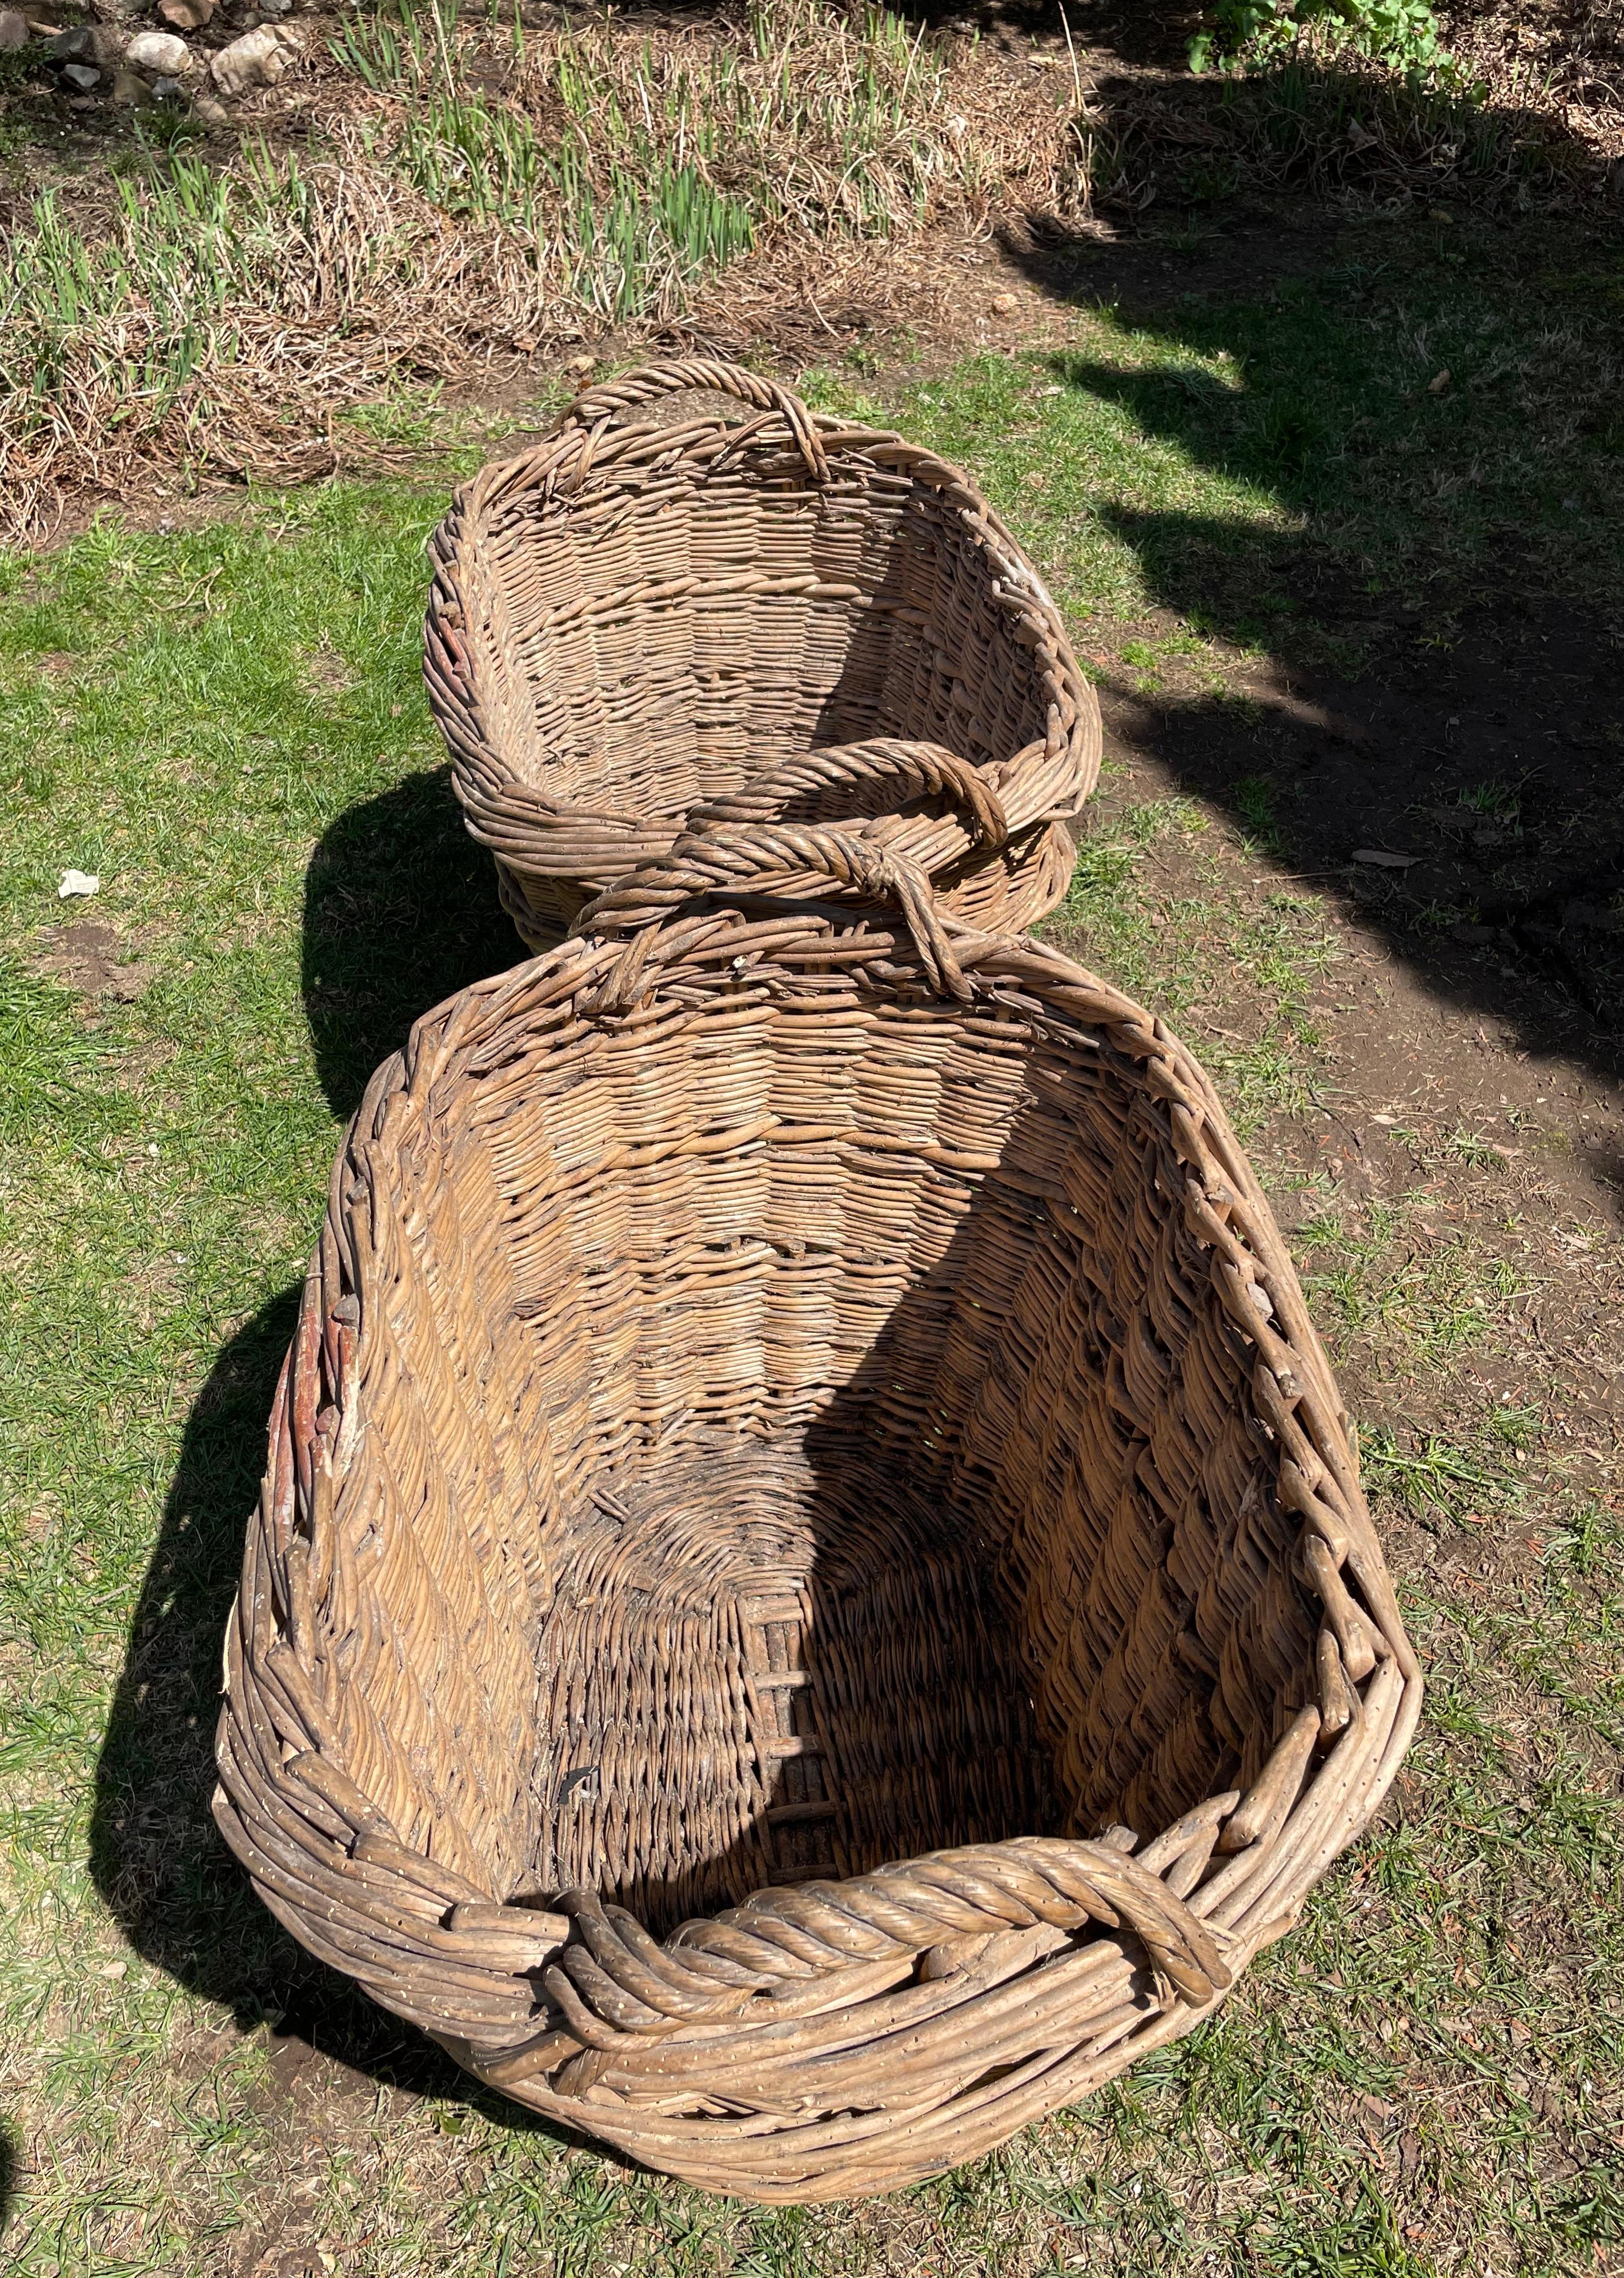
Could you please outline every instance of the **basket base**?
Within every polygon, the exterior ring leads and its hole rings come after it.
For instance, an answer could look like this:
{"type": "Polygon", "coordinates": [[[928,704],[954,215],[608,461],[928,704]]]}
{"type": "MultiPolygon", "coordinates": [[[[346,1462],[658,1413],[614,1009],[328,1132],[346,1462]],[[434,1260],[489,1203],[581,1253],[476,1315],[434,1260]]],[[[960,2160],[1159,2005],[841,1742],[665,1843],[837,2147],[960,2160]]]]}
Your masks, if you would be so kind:
{"type": "Polygon", "coordinates": [[[885,1861],[957,1844],[1055,1831],[1055,1799],[1015,1632],[975,1540],[888,1480],[819,1475],[803,1454],[734,1444],[600,1485],[555,1562],[561,1584],[539,1639],[541,1726],[550,1739],[537,1770],[535,1886],[590,1885],[629,1908],[658,1936],[690,1915],[713,1914],[766,1885],[862,1873],[885,1861]]]}

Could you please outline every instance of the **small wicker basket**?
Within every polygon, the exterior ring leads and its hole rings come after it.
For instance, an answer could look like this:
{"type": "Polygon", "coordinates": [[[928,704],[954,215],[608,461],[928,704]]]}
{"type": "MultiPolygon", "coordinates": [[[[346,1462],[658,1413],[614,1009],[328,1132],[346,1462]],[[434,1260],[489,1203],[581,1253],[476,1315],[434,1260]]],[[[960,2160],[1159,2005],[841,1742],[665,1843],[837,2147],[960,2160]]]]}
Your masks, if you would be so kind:
{"type": "Polygon", "coordinates": [[[1064,895],[1073,853],[1068,827],[1094,784],[1100,761],[1099,709],[1040,578],[986,501],[953,467],[896,436],[812,413],[784,388],[727,364],[697,361],[643,370],[580,396],[542,446],[467,485],[435,537],[424,671],[470,831],[496,855],[504,904],[531,948],[554,942],[589,898],[705,820],[840,822],[927,869],[949,911],[964,921],[1003,931],[1032,925],[1064,895]]]}
{"type": "Polygon", "coordinates": [[[943,929],[922,873],[868,841],[789,827],[692,834],[593,906],[592,932],[442,1005],[375,1078],[347,1136],[271,1424],[269,1469],[227,1641],[216,1814],[268,1905],[305,1945],[521,2103],[701,2185],[765,2201],[889,2190],[977,2155],[1199,2022],[1376,1808],[1414,1729],[1422,1685],[1361,1493],[1346,1418],[1269,1212],[1204,1076],[1159,1022],[1052,948],[943,929]],[[910,930],[831,900],[768,898],[815,885],[903,909],[910,930]]]}

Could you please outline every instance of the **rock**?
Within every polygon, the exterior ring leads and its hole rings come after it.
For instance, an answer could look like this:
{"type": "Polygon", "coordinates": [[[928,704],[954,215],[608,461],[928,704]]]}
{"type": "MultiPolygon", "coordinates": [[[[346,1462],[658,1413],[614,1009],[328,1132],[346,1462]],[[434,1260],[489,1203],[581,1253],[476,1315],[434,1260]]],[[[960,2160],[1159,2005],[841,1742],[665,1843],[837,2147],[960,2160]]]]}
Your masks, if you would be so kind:
{"type": "Polygon", "coordinates": [[[210,24],[215,11],[215,0],[159,0],[156,14],[176,33],[199,30],[210,24]]]}
{"type": "Polygon", "coordinates": [[[64,65],[60,75],[63,80],[79,94],[88,95],[99,86],[103,74],[95,65],[73,62],[64,65]]]}
{"type": "Polygon", "coordinates": [[[131,40],[126,50],[125,60],[126,67],[157,74],[177,75],[191,67],[194,59],[185,42],[173,33],[148,31],[140,34],[131,40]]]}
{"type": "Polygon", "coordinates": [[[150,107],[154,100],[152,90],[138,73],[121,68],[114,75],[111,90],[111,99],[116,105],[134,108],[150,107]]]}
{"type": "MultiPolygon", "coordinates": [[[[87,25],[50,33],[41,51],[47,63],[58,68],[70,62],[111,69],[118,65],[125,44],[121,35],[99,25],[87,25]]],[[[34,29],[44,33],[48,28],[42,24],[36,24],[34,29]]]]}
{"type": "Polygon", "coordinates": [[[233,99],[274,83],[286,72],[293,55],[280,31],[267,26],[240,36],[213,56],[210,67],[215,85],[221,94],[233,99]]]}
{"type": "Polygon", "coordinates": [[[191,115],[200,123],[211,129],[226,128],[231,125],[231,115],[223,103],[211,95],[203,92],[194,98],[191,115]]]}
{"type": "Polygon", "coordinates": [[[11,10],[0,10],[0,53],[14,53],[25,49],[28,41],[28,29],[22,14],[11,10]]]}
{"type": "Polygon", "coordinates": [[[1402,871],[1406,871],[1420,863],[1424,858],[1389,850],[1368,847],[1353,850],[1350,859],[1353,862],[1371,867],[1402,871]]]}

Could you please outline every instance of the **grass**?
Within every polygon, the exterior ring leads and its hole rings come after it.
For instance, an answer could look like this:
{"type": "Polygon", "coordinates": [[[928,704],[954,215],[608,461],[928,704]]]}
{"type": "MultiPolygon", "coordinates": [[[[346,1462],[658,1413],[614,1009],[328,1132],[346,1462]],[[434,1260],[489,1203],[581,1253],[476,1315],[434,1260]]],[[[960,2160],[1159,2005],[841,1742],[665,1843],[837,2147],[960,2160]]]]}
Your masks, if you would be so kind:
{"type": "Polygon", "coordinates": [[[1406,1503],[1414,1515],[1424,1519],[1437,1515],[1481,1525],[1498,1504],[1521,1502],[1521,1487],[1431,1433],[1423,1435],[1413,1450],[1401,1449],[1391,1430],[1377,1429],[1361,1441],[1361,1460],[1365,1472],[1406,1503]]]}
{"type": "Polygon", "coordinates": [[[1396,1209],[1373,1201],[1361,1214],[1361,1222],[1348,1226],[1335,1216],[1298,1228],[1308,1285],[1319,1298],[1321,1317],[1366,1337],[1373,1350],[1394,1367],[1439,1362],[1472,1349],[1511,1315],[1529,1290],[1517,1267],[1506,1255],[1485,1254],[1483,1244],[1468,1233],[1431,1235],[1427,1243],[1427,1273],[1415,1273],[1418,1209],[1396,1209]]]}
{"type": "Polygon", "coordinates": [[[1003,71],[971,39],[926,34],[879,4],[833,11],[812,0],[751,0],[737,13],[627,38],[611,23],[528,33],[521,23],[391,0],[347,18],[324,61],[309,152],[249,138],[224,163],[179,134],[117,153],[109,196],[74,179],[20,200],[0,308],[0,537],[38,534],[70,488],[114,488],[144,463],[217,477],[329,470],[335,414],[430,385],[508,377],[540,350],[679,315],[700,283],[754,248],[780,280],[945,218],[974,222],[1018,188],[1049,200],[1065,119],[1059,82],[1003,71]]]}
{"type": "Polygon", "coordinates": [[[68,482],[116,487],[144,471],[172,492],[206,466],[217,478],[331,470],[332,414],[385,392],[388,374],[425,384],[462,370],[463,355],[446,336],[445,309],[457,295],[478,289],[496,320],[521,326],[541,300],[541,283],[498,232],[438,242],[426,203],[377,170],[272,154],[260,144],[225,168],[183,149],[151,154],[115,179],[116,198],[102,228],[91,234],[47,187],[11,235],[0,348],[0,534],[25,535],[48,524],[68,482]],[[311,399],[325,407],[320,420],[307,418],[311,399]]]}
{"type": "Polygon", "coordinates": [[[786,230],[873,239],[918,225],[945,204],[972,209],[1000,186],[1013,152],[964,134],[965,71],[950,47],[877,5],[835,17],[804,0],[752,0],[737,24],[628,42],[607,23],[536,36],[493,34],[489,26],[466,36],[433,5],[426,17],[404,3],[395,11],[348,25],[332,51],[377,95],[398,99],[369,146],[446,214],[515,228],[541,267],[556,267],[564,298],[591,317],[617,321],[674,310],[692,281],[762,241],[782,242],[786,230]],[[469,82],[469,64],[493,55],[508,81],[500,99],[469,82]]]}
{"type": "MultiPolygon", "coordinates": [[[[341,1121],[416,1011],[515,952],[446,791],[416,671],[423,539],[439,501],[408,485],[348,485],[248,499],[239,516],[190,532],[133,534],[106,523],[58,553],[0,569],[0,703],[11,822],[0,859],[0,2070],[20,2188],[4,2251],[26,2278],[339,2267],[358,2278],[721,2272],[746,2278],[1213,2271],[1229,2278],[1581,2278],[1620,2251],[1620,2030],[1624,1531],[1614,1489],[1585,1485],[1562,1449],[1560,1372],[1491,1396],[1475,1372],[1529,1369],[1520,1292],[1553,1257],[1521,1261],[1504,1170],[1443,1139],[1421,1145],[1416,1189],[1356,1205],[1301,1168],[1300,1129],[1316,1129],[1346,945],[1333,901],[1276,880],[1259,845],[1274,810],[1255,788],[1224,808],[1109,775],[1057,933],[1177,1020],[1222,1080],[1272,1185],[1313,1203],[1296,1244],[1366,1429],[1366,1466],[1431,1678],[1433,1710],[1384,1819],[1208,2029],[984,2163],[875,2206],[766,2213],[629,2175],[526,2121],[302,1957],[248,1893],[206,1819],[218,1648],[274,1381],[341,1121]],[[1475,1239],[1438,1227],[1438,1197],[1473,1199],[1475,1239]],[[57,902],[70,864],[101,875],[94,904],[57,902]],[[92,952],[134,977],[116,994],[82,976],[92,952]]],[[[1370,462],[1403,481],[1408,436],[1437,406],[1377,401],[1365,455],[1296,458],[1270,403],[1358,404],[1396,309],[1458,322],[1451,274],[1286,304],[1273,331],[1246,304],[1186,312],[1178,339],[1091,316],[1066,360],[972,361],[903,400],[899,416],[962,453],[1029,531],[1109,678],[1120,638],[1155,642],[1155,669],[1222,677],[1239,658],[1353,638],[1337,618],[1261,610],[1284,559],[1381,585],[1468,587],[1485,562],[1475,493],[1416,537],[1370,462]],[[1177,518],[1231,550],[1192,564],[1173,544],[1177,518]],[[1145,634],[1173,587],[1188,613],[1145,634]]],[[[1589,439],[1512,435],[1523,475],[1484,474],[1539,544],[1553,461],[1586,460],[1589,439]]],[[[1605,525],[1574,539],[1605,575],[1605,525]]]]}
{"type": "MultiPolygon", "coordinates": [[[[1573,261],[1553,268],[1537,233],[1481,232],[1440,249],[1428,232],[1372,220],[1349,226],[1332,261],[1257,294],[1189,294],[1137,321],[1084,306],[1071,346],[1044,361],[990,355],[945,391],[927,382],[907,398],[908,424],[949,455],[977,459],[1074,615],[1132,619],[1157,606],[1177,614],[1173,632],[1118,651],[1135,669],[1163,670],[1190,643],[1217,637],[1239,647],[1326,661],[1325,627],[1347,635],[1403,612],[1421,641],[1502,590],[1506,538],[1514,531],[1521,577],[1547,592],[1582,595],[1624,630],[1624,501],[1613,474],[1624,435],[1624,280],[1615,255],[1581,237],[1573,261]],[[1447,367],[1451,386],[1433,395],[1428,382],[1447,367]],[[1024,480],[1034,465],[1048,475],[1041,490],[1024,480]]],[[[1515,820],[1516,791],[1496,781],[1462,799],[1462,819],[1515,820]]],[[[1357,648],[1329,654],[1356,663],[1357,648]]]]}
{"type": "MultiPolygon", "coordinates": [[[[759,0],[628,34],[611,20],[530,27],[504,7],[460,11],[452,0],[367,0],[300,70],[308,117],[275,148],[253,136],[225,155],[182,116],[116,141],[103,176],[43,160],[26,126],[6,130],[0,157],[18,176],[0,324],[0,537],[38,538],[70,497],[145,478],[291,480],[367,457],[344,415],[403,394],[507,384],[538,355],[621,330],[667,326],[741,263],[740,308],[820,308],[831,286],[880,304],[873,251],[945,223],[971,234],[1014,214],[1068,226],[1102,200],[1197,210],[1258,179],[1390,201],[1413,194],[1522,196],[1589,178],[1541,124],[1415,84],[1396,69],[1298,58],[1245,80],[1132,87],[1089,113],[1071,39],[1007,58],[960,19],[930,30],[874,1],[759,0]]],[[[1537,362],[1540,402],[1518,433],[1574,416],[1559,386],[1571,343],[1547,327],[1532,363],[1515,342],[1485,338],[1463,318],[1418,378],[1403,369],[1433,343],[1407,336],[1384,342],[1369,367],[1407,393],[1447,371],[1445,416],[1491,386],[1513,394],[1537,362]]],[[[1274,401],[1254,442],[1266,459],[1318,460],[1325,432],[1314,408],[1274,401]]],[[[1162,374],[1219,412],[1240,376],[1238,351],[1221,348],[1162,374]]],[[[1203,242],[1202,226],[1175,211],[1163,226],[1169,245],[1203,242]]],[[[1616,400],[1616,380],[1598,372],[1597,404],[1616,400]]]]}
{"type": "Polygon", "coordinates": [[[1193,1015],[1203,1029],[1202,1053],[1244,1135],[1252,1135],[1269,1115],[1303,1111],[1312,1094],[1318,1037],[1306,1010],[1312,988],[1337,956],[1320,906],[1307,898],[1276,892],[1261,902],[1237,883],[1206,844],[1210,819],[1191,800],[1176,799],[1132,806],[1085,837],[1063,911],[1049,924],[1076,953],[1178,1018],[1193,1015]],[[1211,1015],[1231,1005],[1227,977],[1238,966],[1255,975],[1269,998],[1247,1037],[1215,1024],[1211,1015]],[[1171,891],[1158,883],[1153,867],[1158,847],[1178,859],[1178,883],[1171,891]]]}

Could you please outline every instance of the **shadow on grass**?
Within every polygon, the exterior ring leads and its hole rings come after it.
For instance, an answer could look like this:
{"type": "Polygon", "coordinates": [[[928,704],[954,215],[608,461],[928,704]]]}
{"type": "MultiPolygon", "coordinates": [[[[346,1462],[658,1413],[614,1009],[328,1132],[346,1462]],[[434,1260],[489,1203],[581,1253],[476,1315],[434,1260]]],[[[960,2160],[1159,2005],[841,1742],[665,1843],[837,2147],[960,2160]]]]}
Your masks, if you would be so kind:
{"type": "Polygon", "coordinates": [[[404,1044],[413,1020],[461,988],[522,960],[529,953],[499,905],[492,858],[467,834],[451,787],[448,767],[417,775],[340,815],[321,839],[306,873],[301,983],[319,1077],[335,1115],[352,1115],[376,1066],[404,1044]]]}
{"type": "Polygon", "coordinates": [[[301,2039],[336,2062],[422,2092],[451,2092],[458,2077],[449,2061],[305,1954],[264,1910],[218,1837],[210,1811],[222,1639],[238,1580],[247,1516],[259,1490],[267,1414],[297,1312],[297,1284],[262,1308],[225,1346],[190,1413],[156,1549],[140,1600],[98,1768],[90,1846],[92,1875],[125,1934],[141,1956],[195,1994],[229,2008],[240,2031],[268,2028],[272,2045],[301,2039]]]}
{"type": "MultiPolygon", "coordinates": [[[[355,2073],[404,2090],[481,2103],[518,2126],[533,2123],[470,2081],[431,2044],[374,2006],[346,1980],[308,1956],[261,1905],[217,1832],[210,1813],[223,1636],[237,1585],[248,1517],[259,1491],[273,1390],[295,1325],[301,1287],[294,1283],[265,1304],[223,1347],[187,1420],[156,1548],[141,1593],[97,1771],[89,1860],[97,1886],[134,1949],[194,1993],[229,2009],[240,2030],[268,2030],[273,2083],[287,2083],[313,2053],[326,2060],[328,2089],[355,2073]]],[[[320,842],[308,870],[302,956],[306,1000],[322,1083],[336,1113],[352,1112],[376,1064],[404,1042],[412,1019],[469,982],[515,962],[522,947],[498,907],[490,859],[466,837],[444,770],[417,776],[341,815],[320,842]]]]}
{"type": "Polygon", "coordinates": [[[1249,289],[1237,279],[1233,241],[1203,258],[1148,260],[1147,244],[1014,247],[1031,276],[1056,299],[1112,308],[1151,351],[1137,367],[1078,352],[1049,359],[1058,387],[1114,406],[1194,468],[1264,493],[1284,511],[1252,519],[1101,504],[1097,517],[1133,551],[1152,600],[1189,625],[1259,655],[1244,684],[1191,695],[1107,661],[1103,689],[1111,725],[1190,791],[1227,806],[1253,837],[1262,870],[1314,885],[1414,969],[1435,995],[1498,1025],[1517,1049],[1571,1053],[1611,1083],[1624,1074],[1624,530],[1605,473],[1624,430],[1607,372],[1624,355],[1624,276],[1583,234],[1559,245],[1545,228],[1484,233],[1465,256],[1392,234],[1372,252],[1368,226],[1339,243],[1319,237],[1262,248],[1249,289]],[[1541,320],[1567,334],[1542,365],[1541,320]],[[1371,848],[1403,859],[1386,868],[1350,860],[1371,848]]]}

